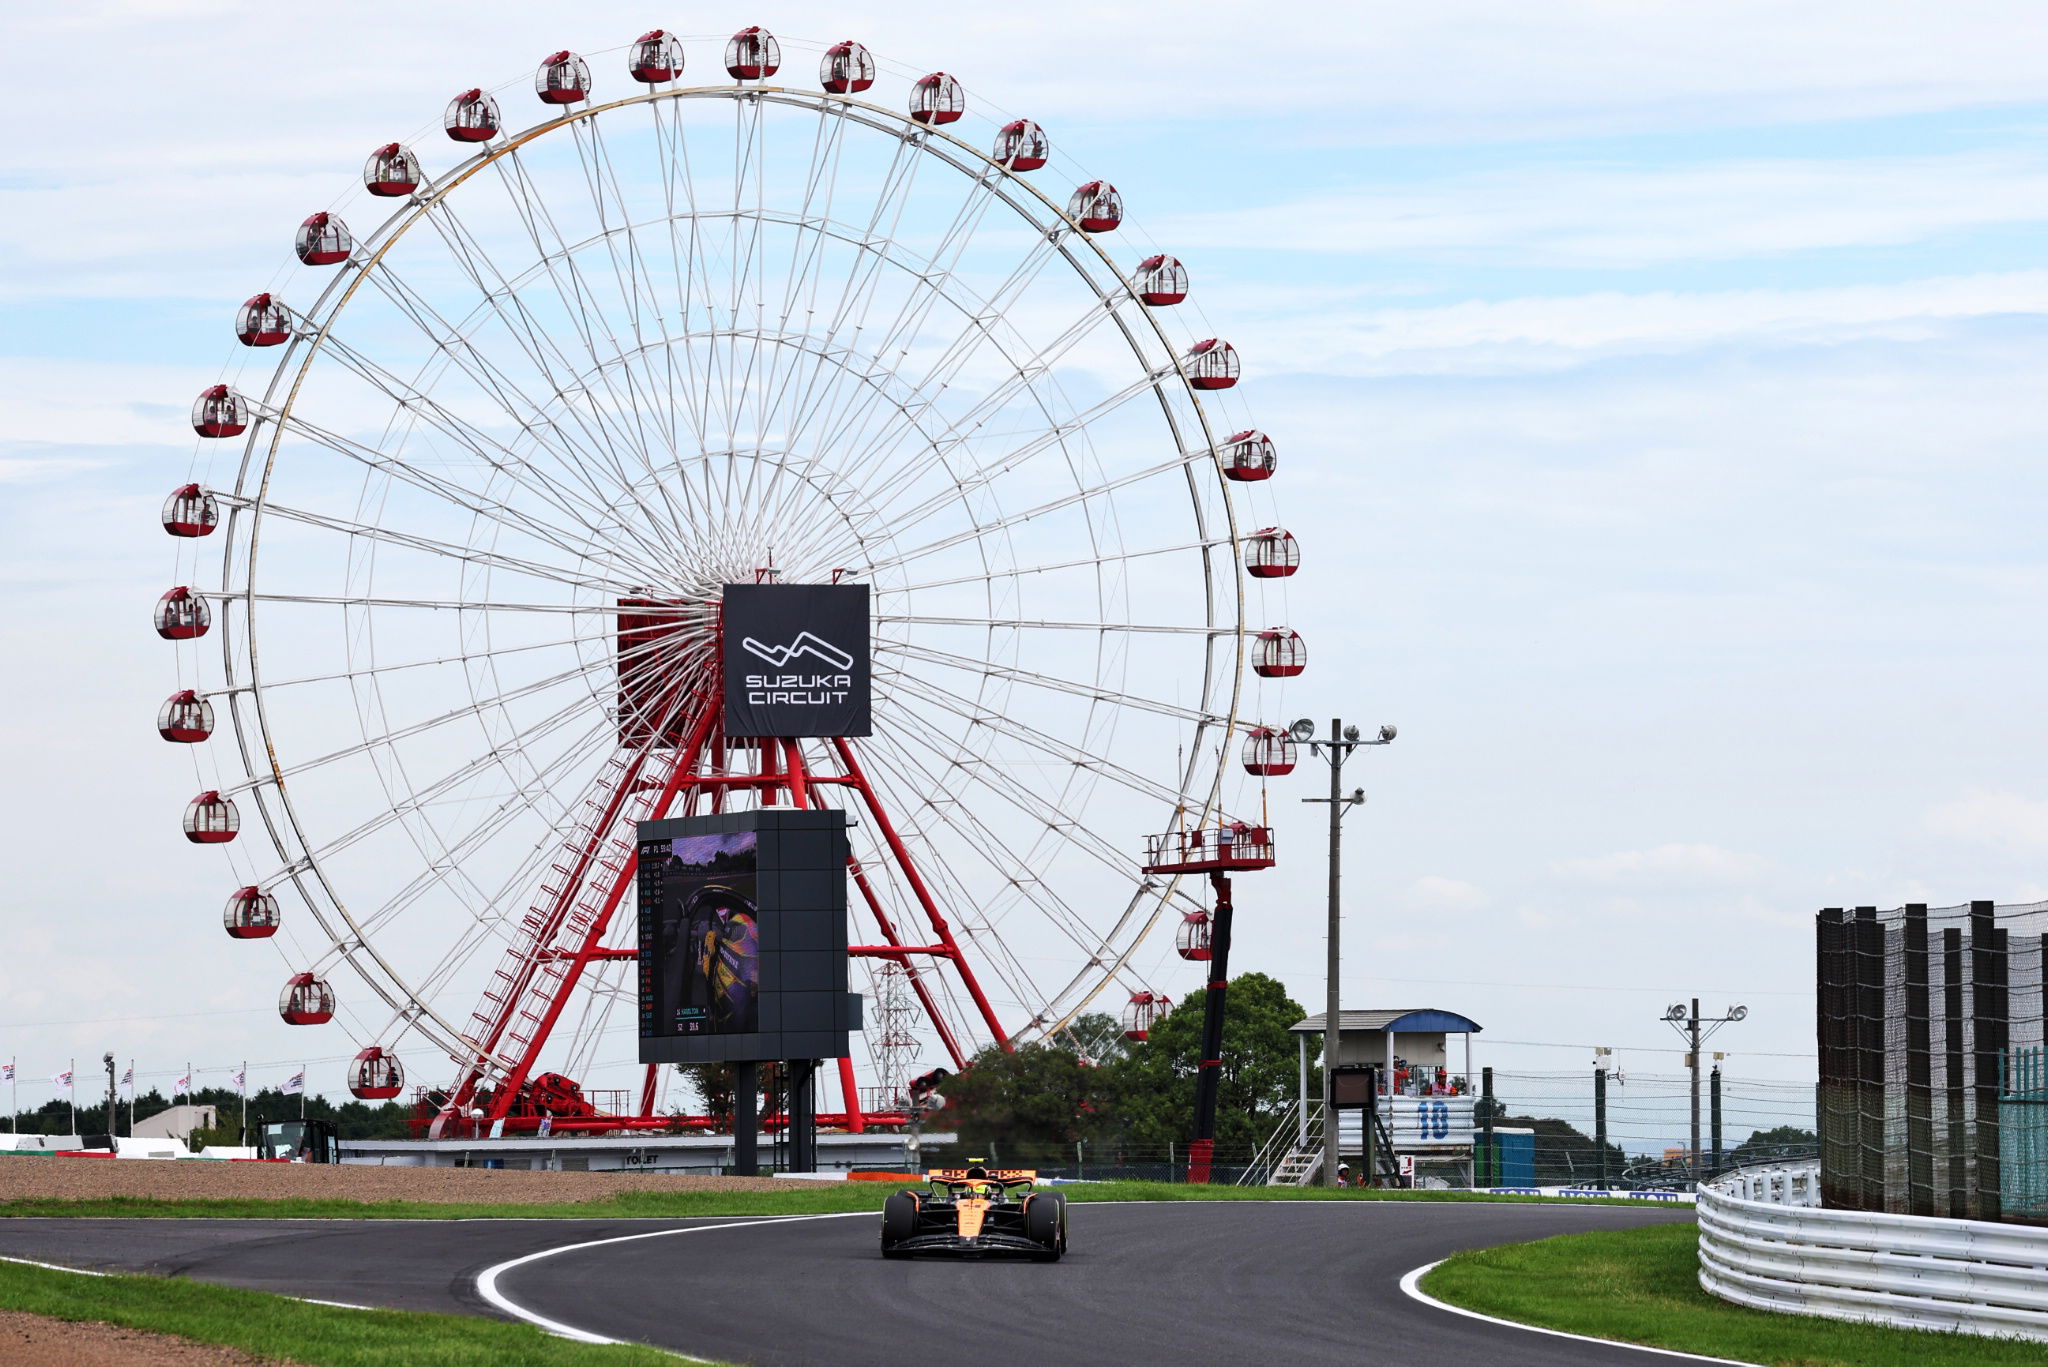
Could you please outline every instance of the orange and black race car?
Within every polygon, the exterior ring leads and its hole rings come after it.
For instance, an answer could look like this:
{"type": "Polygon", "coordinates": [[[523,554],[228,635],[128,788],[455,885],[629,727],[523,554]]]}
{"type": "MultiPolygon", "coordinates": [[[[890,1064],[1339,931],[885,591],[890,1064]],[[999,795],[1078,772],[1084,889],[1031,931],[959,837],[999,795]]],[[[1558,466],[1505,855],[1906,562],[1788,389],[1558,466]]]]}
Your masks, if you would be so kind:
{"type": "Polygon", "coordinates": [[[885,1258],[905,1258],[920,1254],[971,1256],[1023,1254],[1040,1261],[1057,1261],[1067,1249],[1066,1197],[1061,1192],[1035,1190],[1036,1172],[987,1168],[977,1165],[962,1169],[944,1169],[928,1172],[929,1190],[908,1189],[892,1194],[884,1204],[880,1247],[885,1258]]]}

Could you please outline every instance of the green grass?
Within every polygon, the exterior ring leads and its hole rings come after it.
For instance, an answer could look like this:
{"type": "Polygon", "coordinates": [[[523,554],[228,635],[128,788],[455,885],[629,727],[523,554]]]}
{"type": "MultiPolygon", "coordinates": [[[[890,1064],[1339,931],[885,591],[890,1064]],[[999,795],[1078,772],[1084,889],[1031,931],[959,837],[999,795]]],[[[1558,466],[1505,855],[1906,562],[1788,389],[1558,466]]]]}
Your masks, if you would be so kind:
{"type": "Polygon", "coordinates": [[[95,1277],[13,1263],[0,1263],[0,1307],[71,1321],[98,1321],[240,1348],[261,1356],[319,1367],[589,1367],[673,1367],[676,1357],[652,1348],[579,1344],[549,1335],[531,1326],[460,1316],[380,1310],[364,1311],[309,1304],[286,1297],[186,1280],[136,1276],[95,1277]]]}
{"type": "Polygon", "coordinates": [[[2040,1367],[2048,1353],[2042,1344],[1857,1324],[1741,1308],[1708,1295],[1698,1286],[1697,1227],[1691,1224],[1663,1224],[1622,1231],[1572,1235],[1454,1255],[1422,1280],[1422,1290],[1448,1303],[1518,1322],[1622,1341],[1782,1367],[2040,1367]]]}
{"type": "MultiPolygon", "coordinates": [[[[791,1183],[788,1191],[702,1190],[626,1192],[587,1202],[546,1204],[382,1202],[374,1203],[308,1198],[171,1200],[124,1197],[65,1200],[23,1200],[0,1203],[0,1217],[330,1219],[470,1219],[491,1218],[600,1219],[821,1214],[877,1210],[898,1185],[878,1182],[791,1183]]],[[[1065,1185],[1070,1201],[1338,1200],[1537,1202],[1545,1199],[1440,1191],[1331,1190],[1318,1188],[1209,1186],[1136,1182],[1065,1185]]],[[[1597,1200],[1578,1204],[1642,1206],[1641,1202],[1597,1200]]]]}

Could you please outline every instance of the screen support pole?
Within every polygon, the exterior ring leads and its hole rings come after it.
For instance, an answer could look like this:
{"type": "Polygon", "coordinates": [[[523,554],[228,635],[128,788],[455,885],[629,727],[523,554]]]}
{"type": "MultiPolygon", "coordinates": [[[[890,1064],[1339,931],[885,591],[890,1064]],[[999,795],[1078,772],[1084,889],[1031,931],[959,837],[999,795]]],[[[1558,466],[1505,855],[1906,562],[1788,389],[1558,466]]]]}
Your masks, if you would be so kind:
{"type": "Polygon", "coordinates": [[[734,1175],[758,1176],[758,1155],[757,1150],[759,1086],[758,1063],[751,1061],[741,1061],[735,1064],[734,1121],[734,1175]]]}
{"type": "Polygon", "coordinates": [[[787,1128],[789,1139],[789,1171],[799,1173],[816,1172],[816,1118],[814,1084],[817,1059],[788,1060],[785,1065],[788,1082],[788,1098],[786,1106],[787,1128]]]}

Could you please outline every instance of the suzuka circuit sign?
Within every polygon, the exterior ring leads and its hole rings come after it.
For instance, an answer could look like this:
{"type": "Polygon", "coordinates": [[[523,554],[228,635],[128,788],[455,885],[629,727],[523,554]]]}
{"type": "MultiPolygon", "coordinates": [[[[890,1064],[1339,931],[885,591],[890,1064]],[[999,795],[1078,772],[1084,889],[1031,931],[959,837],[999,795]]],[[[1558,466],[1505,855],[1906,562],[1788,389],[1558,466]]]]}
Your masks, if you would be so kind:
{"type": "Polygon", "coordinates": [[[864,737],[871,734],[870,595],[866,584],[728,584],[723,589],[724,684],[723,727],[728,737],[864,737]]]}

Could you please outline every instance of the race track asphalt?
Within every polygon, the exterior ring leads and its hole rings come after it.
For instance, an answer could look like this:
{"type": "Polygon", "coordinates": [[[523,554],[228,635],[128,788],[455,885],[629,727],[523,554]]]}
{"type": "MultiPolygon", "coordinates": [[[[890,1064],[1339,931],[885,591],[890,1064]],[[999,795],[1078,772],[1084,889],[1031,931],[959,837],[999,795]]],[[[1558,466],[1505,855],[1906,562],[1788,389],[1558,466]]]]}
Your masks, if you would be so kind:
{"type": "Polygon", "coordinates": [[[643,1234],[653,1237],[568,1250],[502,1272],[496,1288],[524,1310],[584,1331],[739,1363],[893,1367],[933,1356],[1000,1367],[1057,1364],[1210,1363],[1564,1367],[1653,1361],[1638,1351],[1534,1334],[1450,1314],[1407,1298],[1397,1286],[1405,1272],[1459,1250],[1591,1230],[1691,1219],[1690,1210],[1513,1204],[1288,1201],[1070,1205],[1072,1250],[1062,1262],[882,1260],[875,1249],[875,1216],[780,1220],[309,1221],[0,1219],[0,1254],[73,1266],[172,1275],[349,1304],[477,1314],[496,1314],[477,1292],[476,1277],[488,1267],[543,1250],[643,1234]]]}

